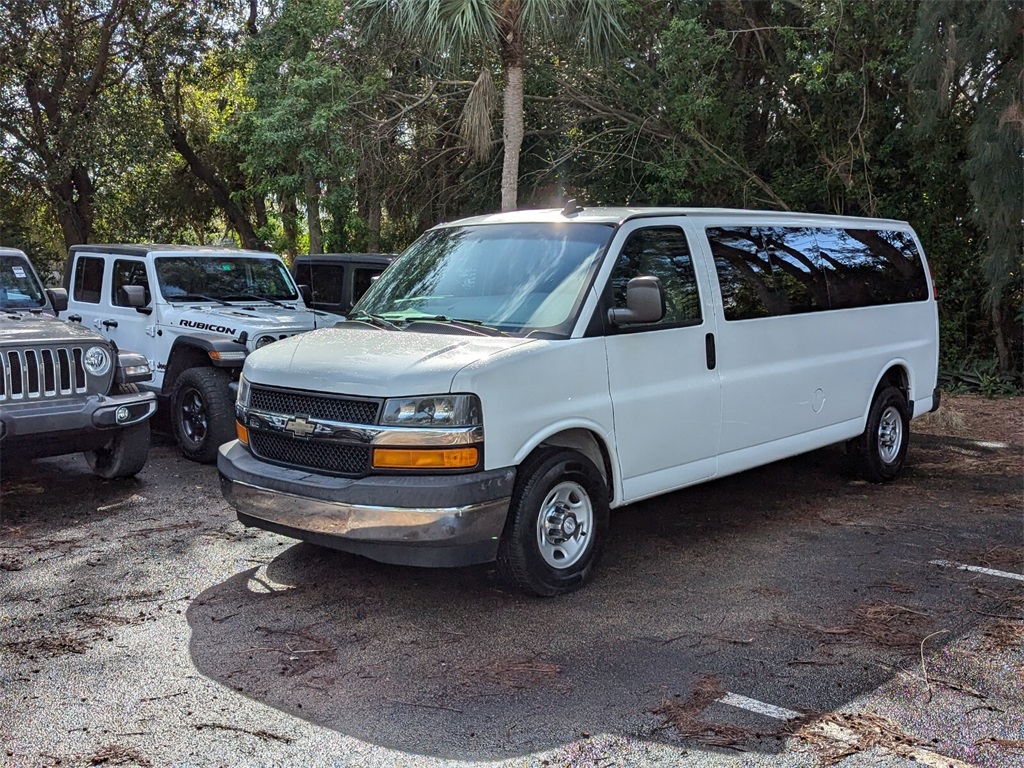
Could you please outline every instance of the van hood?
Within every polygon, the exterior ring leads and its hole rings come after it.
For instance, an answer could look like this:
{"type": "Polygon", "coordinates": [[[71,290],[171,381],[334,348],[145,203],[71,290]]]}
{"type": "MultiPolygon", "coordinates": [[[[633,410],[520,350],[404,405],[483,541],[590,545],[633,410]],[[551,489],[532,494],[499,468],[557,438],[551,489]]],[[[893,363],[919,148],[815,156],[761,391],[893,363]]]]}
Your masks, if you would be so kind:
{"type": "Polygon", "coordinates": [[[14,345],[27,344],[36,345],[57,343],[68,344],[92,344],[99,343],[106,346],[107,342],[98,333],[78,323],[68,322],[45,312],[23,312],[0,311],[0,345],[14,345]]]}
{"type": "Polygon", "coordinates": [[[251,336],[262,331],[278,333],[291,333],[333,326],[340,319],[337,315],[308,309],[300,305],[294,309],[274,305],[254,303],[234,306],[200,306],[176,307],[163,313],[169,324],[174,327],[236,336],[245,330],[251,336]]]}
{"type": "Polygon", "coordinates": [[[387,330],[354,324],[350,327],[340,326],[299,335],[269,345],[249,355],[243,372],[250,382],[264,385],[372,397],[389,397],[449,393],[455,375],[466,366],[511,349],[536,342],[532,339],[387,330]]]}

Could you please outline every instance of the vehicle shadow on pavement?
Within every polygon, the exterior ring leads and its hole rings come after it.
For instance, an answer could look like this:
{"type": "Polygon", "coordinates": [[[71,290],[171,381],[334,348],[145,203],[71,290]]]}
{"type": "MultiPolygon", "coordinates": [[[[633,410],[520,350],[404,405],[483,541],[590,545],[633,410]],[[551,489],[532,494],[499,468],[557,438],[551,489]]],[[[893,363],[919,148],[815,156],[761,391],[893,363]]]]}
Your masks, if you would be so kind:
{"type": "MultiPolygon", "coordinates": [[[[191,656],[199,672],[244,695],[308,721],[377,745],[423,755],[472,760],[523,755],[603,734],[670,743],[776,752],[787,729],[785,723],[727,707],[700,693],[731,691],[800,712],[827,713],[917,666],[924,638],[935,652],[978,620],[965,606],[964,582],[926,562],[950,552],[950,541],[971,541],[982,514],[949,516],[926,487],[915,485],[913,464],[906,478],[886,486],[871,486],[845,475],[842,449],[830,448],[615,511],[600,575],[583,590],[556,599],[532,599],[508,592],[488,566],[447,570],[400,568],[305,544],[288,545],[276,558],[203,591],[187,610],[191,656]]],[[[998,596],[973,597],[975,610],[998,608],[998,596]]],[[[1014,524],[997,516],[989,521],[988,538],[1014,524]]],[[[959,479],[946,469],[951,489],[959,479]]],[[[952,490],[942,503],[958,501],[952,490]]]]}

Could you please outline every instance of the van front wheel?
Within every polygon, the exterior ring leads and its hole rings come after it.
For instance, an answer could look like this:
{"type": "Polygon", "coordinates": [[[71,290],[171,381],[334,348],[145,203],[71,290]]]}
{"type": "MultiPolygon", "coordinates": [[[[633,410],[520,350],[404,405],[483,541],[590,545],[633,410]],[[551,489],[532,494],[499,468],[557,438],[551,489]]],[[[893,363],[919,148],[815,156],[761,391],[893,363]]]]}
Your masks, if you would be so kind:
{"type": "Polygon", "coordinates": [[[889,481],[897,475],[904,465],[909,439],[909,407],[902,391],[894,387],[887,387],[877,394],[870,411],[865,432],[851,443],[851,451],[857,463],[859,472],[868,482],[879,483],[889,481]]]}
{"type": "Polygon", "coordinates": [[[498,553],[498,570],[504,580],[523,592],[544,597],[557,595],[576,589],[590,578],[599,560],[608,526],[609,511],[607,487],[601,473],[586,457],[572,450],[556,450],[539,454],[521,467],[498,553]]]}

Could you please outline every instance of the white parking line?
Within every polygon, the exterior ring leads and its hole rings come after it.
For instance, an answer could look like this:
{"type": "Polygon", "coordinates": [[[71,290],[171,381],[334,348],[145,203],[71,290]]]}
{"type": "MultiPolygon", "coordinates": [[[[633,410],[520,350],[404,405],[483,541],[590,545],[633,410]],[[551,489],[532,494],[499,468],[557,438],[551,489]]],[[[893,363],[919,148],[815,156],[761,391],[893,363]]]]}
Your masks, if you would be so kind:
{"type": "Polygon", "coordinates": [[[967,565],[945,560],[932,560],[929,564],[945,567],[949,567],[987,575],[1016,580],[1024,581],[1024,575],[1015,573],[990,569],[978,566],[967,565]]]}
{"type": "MultiPolygon", "coordinates": [[[[931,768],[977,768],[972,764],[939,754],[916,746],[901,744],[890,747],[875,744],[875,747],[914,761],[931,768]]],[[[756,700],[739,694],[728,692],[717,700],[717,702],[788,722],[805,716],[801,713],[756,700]]],[[[820,722],[809,725],[809,731],[849,746],[855,746],[861,743],[861,736],[855,731],[833,722],[820,722]]]]}

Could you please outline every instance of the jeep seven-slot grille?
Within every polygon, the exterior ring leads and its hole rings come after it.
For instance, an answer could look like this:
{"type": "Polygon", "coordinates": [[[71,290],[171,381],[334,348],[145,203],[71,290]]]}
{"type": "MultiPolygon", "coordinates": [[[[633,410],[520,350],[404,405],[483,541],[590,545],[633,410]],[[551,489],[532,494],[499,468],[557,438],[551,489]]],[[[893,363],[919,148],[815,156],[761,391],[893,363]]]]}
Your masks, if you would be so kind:
{"type": "Polygon", "coordinates": [[[318,470],[333,474],[350,475],[364,475],[369,471],[370,455],[370,446],[315,440],[300,439],[252,429],[249,433],[250,444],[255,454],[271,461],[318,470]]]}
{"type": "Polygon", "coordinates": [[[76,347],[10,350],[0,351],[0,401],[43,398],[57,398],[77,395],[87,392],[86,374],[82,362],[83,350],[76,347]]]}
{"type": "Polygon", "coordinates": [[[344,423],[366,425],[376,425],[380,402],[372,400],[358,400],[341,397],[328,397],[252,386],[250,392],[250,407],[255,410],[292,416],[299,415],[311,418],[344,423]]]}

